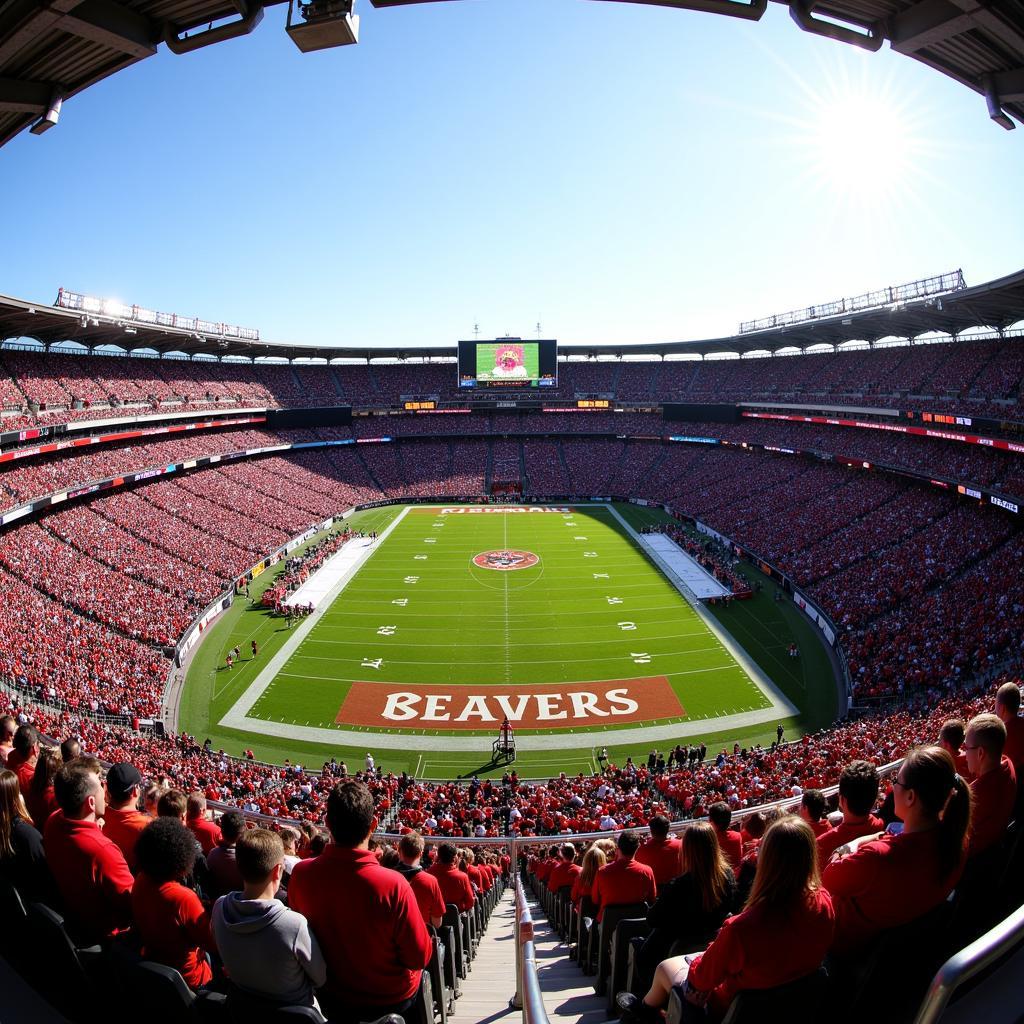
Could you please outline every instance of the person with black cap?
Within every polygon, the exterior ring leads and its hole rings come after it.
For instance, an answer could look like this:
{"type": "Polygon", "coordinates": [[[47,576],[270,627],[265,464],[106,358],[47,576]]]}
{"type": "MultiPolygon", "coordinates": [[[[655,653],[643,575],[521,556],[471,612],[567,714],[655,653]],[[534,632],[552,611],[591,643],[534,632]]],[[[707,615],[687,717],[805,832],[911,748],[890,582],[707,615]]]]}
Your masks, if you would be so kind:
{"type": "Polygon", "coordinates": [[[141,773],[131,763],[121,762],[111,766],[107,773],[106,782],[107,799],[103,822],[103,834],[120,848],[130,869],[134,872],[136,866],[135,855],[135,845],[139,835],[151,819],[138,810],[142,781],[141,773]]]}

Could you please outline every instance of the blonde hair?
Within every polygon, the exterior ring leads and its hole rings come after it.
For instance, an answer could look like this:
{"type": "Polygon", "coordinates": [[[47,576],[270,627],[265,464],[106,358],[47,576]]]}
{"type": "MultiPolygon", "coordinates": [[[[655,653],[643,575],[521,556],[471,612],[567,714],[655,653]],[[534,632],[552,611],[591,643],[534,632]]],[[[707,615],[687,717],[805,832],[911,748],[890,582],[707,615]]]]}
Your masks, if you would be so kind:
{"type": "Polygon", "coordinates": [[[699,821],[692,824],[683,831],[680,849],[680,869],[683,874],[692,874],[702,895],[703,910],[711,912],[722,906],[726,901],[731,870],[721,850],[715,827],[706,821],[699,821]]]}
{"type": "Polygon", "coordinates": [[[808,823],[794,815],[788,815],[779,819],[768,828],[759,846],[755,879],[744,909],[749,910],[759,905],[785,910],[795,906],[800,899],[820,888],[820,877],[815,836],[808,823]]]}
{"type": "Polygon", "coordinates": [[[607,862],[607,858],[599,843],[594,843],[585,853],[579,879],[580,890],[589,890],[592,886],[596,874],[607,862]]]}

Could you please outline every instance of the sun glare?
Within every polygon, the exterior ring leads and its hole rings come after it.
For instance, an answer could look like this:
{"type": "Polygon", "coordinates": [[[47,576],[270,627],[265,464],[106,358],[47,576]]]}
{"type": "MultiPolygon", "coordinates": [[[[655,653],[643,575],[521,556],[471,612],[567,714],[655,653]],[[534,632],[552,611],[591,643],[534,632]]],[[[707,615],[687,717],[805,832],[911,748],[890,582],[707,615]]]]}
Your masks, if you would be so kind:
{"type": "Polygon", "coordinates": [[[813,128],[812,147],[817,170],[834,186],[847,192],[876,195],[895,180],[899,180],[908,169],[914,142],[908,133],[910,127],[904,123],[899,112],[882,97],[850,94],[822,104],[816,112],[816,123],[813,128]]]}

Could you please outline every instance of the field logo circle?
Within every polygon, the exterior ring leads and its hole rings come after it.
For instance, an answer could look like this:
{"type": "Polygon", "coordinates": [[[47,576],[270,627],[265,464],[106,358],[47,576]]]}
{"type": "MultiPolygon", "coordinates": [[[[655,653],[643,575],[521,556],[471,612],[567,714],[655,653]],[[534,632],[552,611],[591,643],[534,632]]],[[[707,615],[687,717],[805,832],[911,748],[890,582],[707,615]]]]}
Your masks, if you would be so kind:
{"type": "Polygon", "coordinates": [[[473,559],[473,564],[481,568],[499,571],[510,571],[531,568],[540,562],[539,556],[532,552],[514,549],[488,551],[477,554],[473,559]]]}

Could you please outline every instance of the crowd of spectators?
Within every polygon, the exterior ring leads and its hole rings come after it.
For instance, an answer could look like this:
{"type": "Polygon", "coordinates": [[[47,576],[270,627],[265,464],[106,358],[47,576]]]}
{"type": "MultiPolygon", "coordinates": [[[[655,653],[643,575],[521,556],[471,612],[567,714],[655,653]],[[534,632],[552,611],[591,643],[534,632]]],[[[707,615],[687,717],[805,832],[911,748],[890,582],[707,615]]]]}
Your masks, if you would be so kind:
{"type": "MultiPolygon", "coordinates": [[[[1017,419],[1024,369],[1021,344],[964,340],[955,344],[901,345],[774,358],[650,361],[560,361],[558,387],[547,393],[552,398],[572,398],[579,395],[614,395],[623,400],[711,402],[754,400],[911,407],[916,403],[943,411],[1017,419]]],[[[419,364],[380,362],[372,364],[253,364],[195,360],[89,356],[3,350],[0,399],[7,410],[22,412],[31,404],[44,410],[61,410],[58,421],[82,411],[93,417],[98,407],[117,416],[125,410],[233,404],[272,407],[397,404],[405,397],[434,395],[449,399],[458,395],[455,362],[419,364]]]]}

